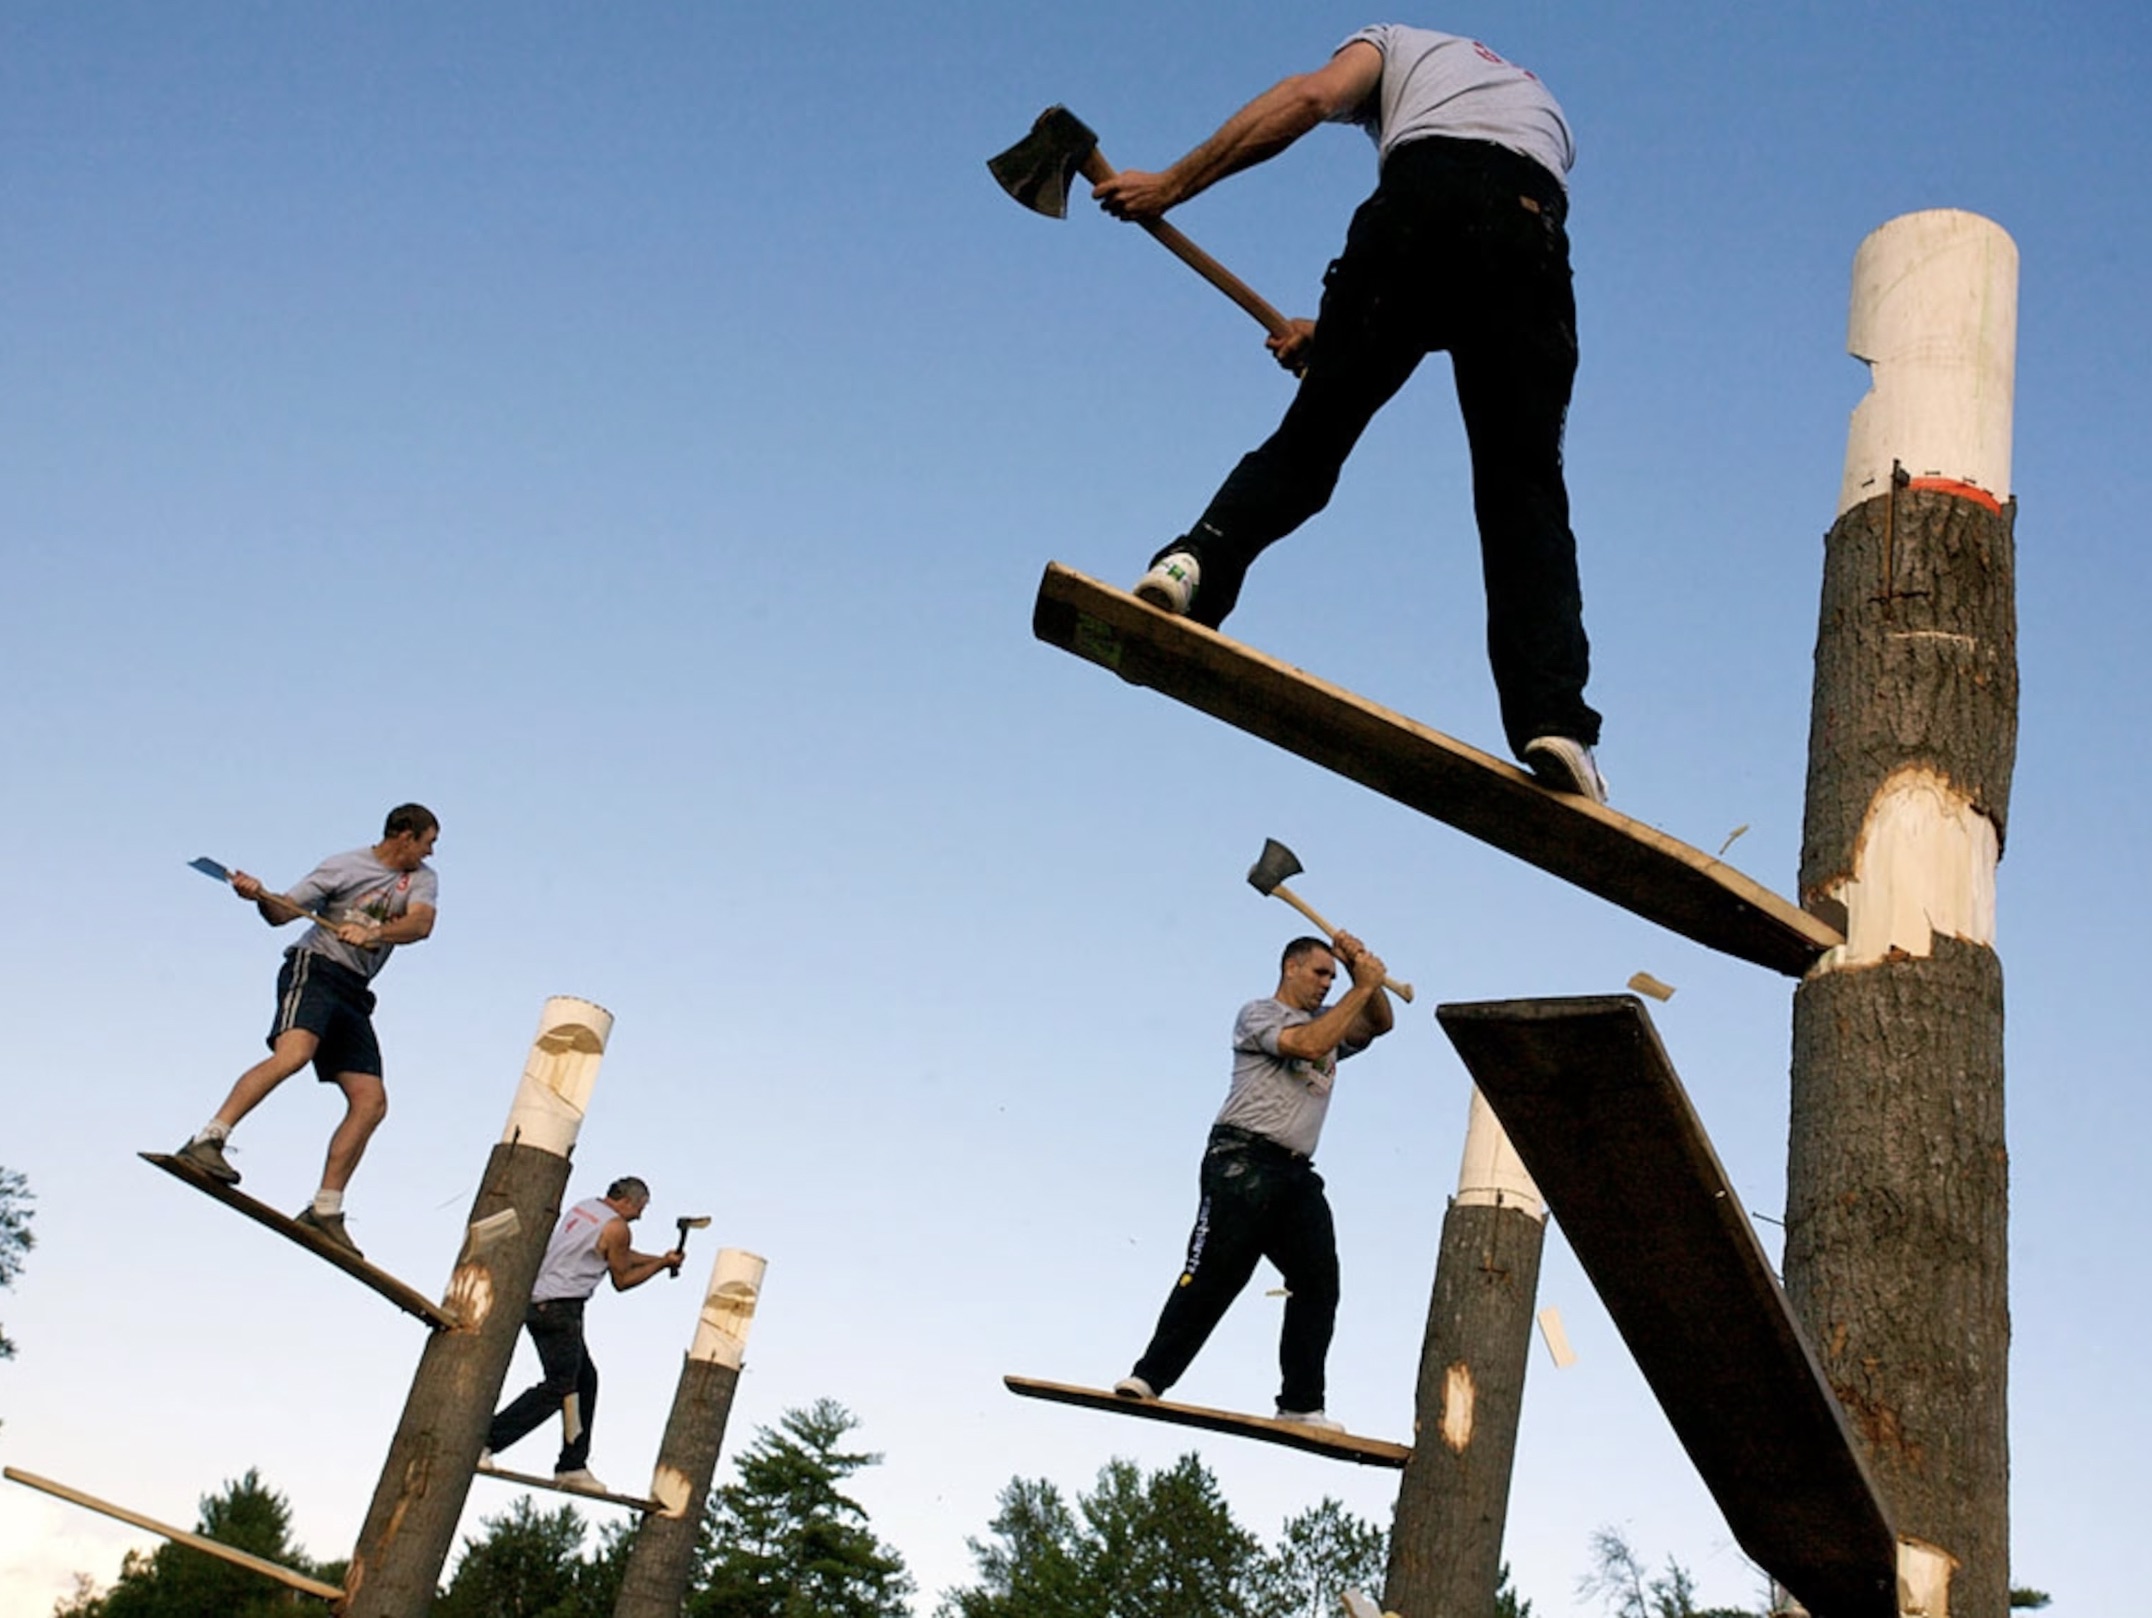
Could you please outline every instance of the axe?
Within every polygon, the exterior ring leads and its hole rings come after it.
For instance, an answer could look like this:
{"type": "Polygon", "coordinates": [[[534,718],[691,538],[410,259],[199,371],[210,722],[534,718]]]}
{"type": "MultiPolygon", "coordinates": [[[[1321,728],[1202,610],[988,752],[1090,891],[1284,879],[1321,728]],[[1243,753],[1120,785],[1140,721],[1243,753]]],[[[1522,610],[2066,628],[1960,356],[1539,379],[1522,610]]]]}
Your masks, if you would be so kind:
{"type": "MultiPolygon", "coordinates": [[[[270,893],[265,890],[264,897],[271,898],[293,910],[300,917],[333,931],[336,925],[327,917],[297,904],[283,895],[270,893]]],[[[208,877],[229,884],[232,879],[232,872],[220,863],[205,856],[189,861],[189,866],[208,877]]]]}
{"type": "MultiPolygon", "coordinates": [[[[1005,191],[1020,204],[1053,218],[1065,218],[1069,180],[1078,174],[1095,185],[1113,177],[1116,171],[1099,150],[1095,133],[1065,107],[1057,105],[1040,114],[1027,136],[988,161],[988,168],[1005,191]]],[[[1275,338],[1285,338],[1292,329],[1286,317],[1172,225],[1154,218],[1135,221],[1149,234],[1259,322],[1275,338]]]]}
{"type": "MultiPolygon", "coordinates": [[[[1274,839],[1267,838],[1262,854],[1247,873],[1247,880],[1259,893],[1281,899],[1297,910],[1334,942],[1338,930],[1284,885],[1285,879],[1300,873],[1305,869],[1288,847],[1274,839]]],[[[1385,977],[1383,987],[1408,1004],[1414,998],[1412,986],[1385,977]]]]}
{"type": "MultiPolygon", "coordinates": [[[[695,1217],[681,1217],[676,1220],[677,1232],[675,1251],[684,1252],[688,1232],[692,1229],[702,1229],[710,1225],[712,1216],[697,1216],[695,1217]]],[[[681,1269],[676,1265],[670,1272],[671,1279],[678,1279],[681,1269]]]]}

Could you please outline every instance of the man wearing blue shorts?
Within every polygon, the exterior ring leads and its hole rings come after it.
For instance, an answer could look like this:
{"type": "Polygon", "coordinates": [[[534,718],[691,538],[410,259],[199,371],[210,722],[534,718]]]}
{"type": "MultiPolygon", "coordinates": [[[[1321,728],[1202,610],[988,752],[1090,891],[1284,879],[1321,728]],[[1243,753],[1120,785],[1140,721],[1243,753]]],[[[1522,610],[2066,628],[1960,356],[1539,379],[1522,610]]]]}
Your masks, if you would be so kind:
{"type": "Polygon", "coordinates": [[[345,1227],[343,1193],[387,1107],[381,1056],[370,1017],[376,1000],[369,986],[396,947],[425,940],[434,928],[438,887],[435,873],[424,863],[436,844],[440,823],[425,806],[409,802],[389,812],[379,843],[329,857],[287,894],[273,893],[247,872],[233,872],[230,885],[272,926],[284,926],[310,910],[322,918],[287,951],[278,977],[276,1014],[267,1040],[271,1054],[242,1074],[213,1118],[175,1155],[228,1185],[241,1179],[222,1149],[233,1128],[283,1081],[311,1063],[320,1081],[337,1085],[345,1097],[347,1111],[329,1141],[320,1190],[295,1219],[357,1255],[361,1253],[345,1227]]]}

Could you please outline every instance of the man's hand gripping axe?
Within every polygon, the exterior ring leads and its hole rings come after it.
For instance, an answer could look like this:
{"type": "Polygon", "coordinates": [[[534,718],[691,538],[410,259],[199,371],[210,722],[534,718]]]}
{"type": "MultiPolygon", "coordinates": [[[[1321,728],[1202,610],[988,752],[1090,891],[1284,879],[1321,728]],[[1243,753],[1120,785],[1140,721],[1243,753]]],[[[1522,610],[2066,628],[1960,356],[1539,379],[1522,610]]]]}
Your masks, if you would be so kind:
{"type": "MultiPolygon", "coordinates": [[[[1095,133],[1064,107],[1055,105],[1041,114],[1026,137],[987,162],[990,170],[1003,189],[1022,205],[1054,218],[1065,218],[1070,180],[1078,174],[1095,185],[1112,178],[1116,171],[1099,150],[1095,133]]],[[[1286,341],[1295,328],[1281,313],[1175,227],[1155,218],[1135,222],[1260,323],[1275,340],[1286,341]]]]}
{"type": "MultiPolygon", "coordinates": [[[[1334,942],[1338,930],[1283,884],[1286,878],[1300,874],[1304,868],[1290,849],[1276,840],[1266,838],[1264,851],[1247,873],[1247,880],[1259,893],[1280,899],[1297,910],[1334,942]]],[[[1384,988],[1409,1004],[1413,998],[1412,986],[1384,977],[1384,988]]]]}

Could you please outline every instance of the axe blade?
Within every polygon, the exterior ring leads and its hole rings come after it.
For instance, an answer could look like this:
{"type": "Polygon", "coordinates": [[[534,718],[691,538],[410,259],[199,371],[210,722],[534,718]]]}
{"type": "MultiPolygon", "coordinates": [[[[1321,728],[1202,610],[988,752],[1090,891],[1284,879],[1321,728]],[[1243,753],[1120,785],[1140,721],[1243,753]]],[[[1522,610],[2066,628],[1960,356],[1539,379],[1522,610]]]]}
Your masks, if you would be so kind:
{"type": "Polygon", "coordinates": [[[996,181],[1015,200],[1030,209],[1055,218],[1066,218],[1069,183],[1098,143],[1095,133],[1064,106],[1054,105],[1039,115],[1028,135],[987,162],[996,181]]]}
{"type": "Polygon", "coordinates": [[[1290,848],[1273,838],[1266,838],[1263,853],[1247,872],[1247,881],[1261,894],[1269,897],[1284,880],[1302,873],[1304,868],[1290,848]]]}

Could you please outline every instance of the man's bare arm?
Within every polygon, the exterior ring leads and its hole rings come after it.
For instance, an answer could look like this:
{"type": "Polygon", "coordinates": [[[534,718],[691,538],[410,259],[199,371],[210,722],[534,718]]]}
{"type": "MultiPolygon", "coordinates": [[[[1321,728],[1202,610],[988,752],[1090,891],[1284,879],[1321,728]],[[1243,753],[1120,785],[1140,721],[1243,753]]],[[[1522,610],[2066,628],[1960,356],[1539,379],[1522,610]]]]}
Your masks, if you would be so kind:
{"type": "Polygon", "coordinates": [[[601,1232],[597,1245],[598,1252],[606,1261],[612,1285],[616,1291],[625,1291],[641,1284],[660,1272],[677,1268],[685,1256],[678,1252],[650,1255],[633,1251],[629,1241],[629,1227],[626,1220],[616,1217],[601,1232]]]}
{"type": "Polygon", "coordinates": [[[1283,80],[1245,105],[1205,141],[1162,173],[1126,169],[1094,188],[1093,196],[1110,215],[1127,220],[1155,218],[1232,174],[1277,155],[1318,124],[1359,107],[1380,81],[1383,64],[1381,52],[1367,41],[1356,41],[1334,55],[1322,69],[1283,80]]]}

